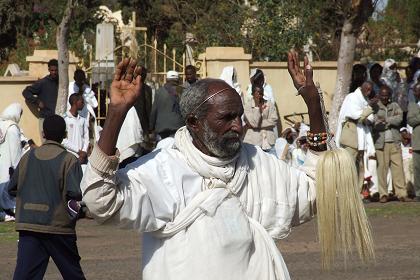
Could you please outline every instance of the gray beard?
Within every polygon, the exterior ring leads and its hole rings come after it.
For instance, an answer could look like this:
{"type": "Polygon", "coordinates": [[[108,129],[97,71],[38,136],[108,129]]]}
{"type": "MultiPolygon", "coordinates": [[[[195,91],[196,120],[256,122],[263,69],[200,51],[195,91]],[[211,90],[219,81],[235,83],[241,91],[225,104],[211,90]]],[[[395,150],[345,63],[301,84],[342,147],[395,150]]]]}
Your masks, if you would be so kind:
{"type": "Polygon", "coordinates": [[[220,158],[233,158],[240,151],[241,145],[241,141],[239,137],[238,133],[231,131],[227,132],[227,133],[220,137],[209,127],[207,122],[205,121],[203,125],[204,129],[203,139],[203,143],[210,152],[220,158]],[[237,139],[233,138],[237,137],[237,139]]]}

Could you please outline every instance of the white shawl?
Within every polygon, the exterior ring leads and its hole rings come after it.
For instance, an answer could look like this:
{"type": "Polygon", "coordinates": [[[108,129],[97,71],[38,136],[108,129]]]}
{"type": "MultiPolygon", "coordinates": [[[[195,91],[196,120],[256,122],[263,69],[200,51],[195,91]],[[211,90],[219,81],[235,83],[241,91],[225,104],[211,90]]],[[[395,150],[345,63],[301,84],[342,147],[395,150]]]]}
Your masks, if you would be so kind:
{"type": "Polygon", "coordinates": [[[9,181],[9,167],[16,167],[21,157],[22,153],[22,149],[20,140],[21,134],[18,124],[20,120],[22,112],[22,106],[18,103],[12,103],[1,113],[0,118],[0,182],[9,181]]]}
{"type": "Polygon", "coordinates": [[[238,155],[231,159],[221,159],[205,155],[194,146],[192,142],[192,139],[186,127],[183,127],[178,130],[175,136],[175,147],[184,155],[189,166],[204,178],[203,181],[203,190],[217,188],[226,188],[236,194],[240,189],[242,187],[247,175],[248,169],[248,165],[246,152],[243,148],[238,155]]]}
{"type": "Polygon", "coordinates": [[[143,138],[142,127],[138,116],[134,106],[128,111],[128,112],[123,123],[118,137],[116,146],[120,153],[120,162],[127,158],[133,156],[136,152],[139,144],[143,142],[143,138]]]}
{"type": "Polygon", "coordinates": [[[236,69],[232,66],[227,66],[225,67],[224,67],[221,74],[219,78],[223,80],[233,88],[234,88],[241,97],[242,99],[242,93],[240,85],[237,81],[237,74],[236,69]]]}
{"type": "MultiPolygon", "coordinates": [[[[342,105],[339,116],[335,140],[337,147],[341,147],[340,145],[340,141],[343,124],[349,119],[357,121],[361,116],[363,110],[369,106],[367,102],[362,93],[360,88],[357,88],[355,91],[347,95],[342,105]]],[[[370,155],[374,155],[375,151],[374,145],[370,130],[366,125],[358,123],[357,126],[358,150],[362,151],[366,151],[370,155]]]]}

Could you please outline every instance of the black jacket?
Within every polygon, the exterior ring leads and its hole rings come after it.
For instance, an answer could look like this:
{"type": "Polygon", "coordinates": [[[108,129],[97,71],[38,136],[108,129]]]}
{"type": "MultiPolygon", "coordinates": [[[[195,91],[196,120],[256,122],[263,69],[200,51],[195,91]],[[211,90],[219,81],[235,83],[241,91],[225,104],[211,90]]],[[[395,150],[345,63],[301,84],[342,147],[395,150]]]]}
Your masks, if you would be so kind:
{"type": "Polygon", "coordinates": [[[37,106],[41,100],[45,106],[44,108],[40,110],[40,117],[45,118],[54,114],[57,101],[58,91],[58,79],[56,80],[52,79],[49,75],[31,85],[26,87],[23,91],[22,94],[26,100],[28,102],[37,106]]]}

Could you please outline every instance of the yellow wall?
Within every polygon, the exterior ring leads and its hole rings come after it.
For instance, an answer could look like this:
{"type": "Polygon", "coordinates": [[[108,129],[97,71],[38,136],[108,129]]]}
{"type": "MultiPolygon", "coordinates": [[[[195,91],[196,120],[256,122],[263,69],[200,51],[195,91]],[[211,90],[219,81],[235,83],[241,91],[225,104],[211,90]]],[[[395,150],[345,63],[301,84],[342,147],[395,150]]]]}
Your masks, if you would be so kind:
{"type": "MultiPolygon", "coordinates": [[[[39,145],[41,142],[41,138],[39,133],[38,118],[35,114],[37,114],[36,108],[33,114],[28,107],[22,95],[22,92],[25,87],[44,77],[49,74],[47,64],[49,60],[54,58],[57,59],[58,55],[57,50],[35,50],[33,55],[25,58],[29,63],[29,76],[0,77],[0,113],[6,107],[12,103],[17,102],[21,104],[23,108],[23,114],[20,122],[20,126],[27,138],[32,139],[39,145]]],[[[73,81],[73,76],[78,60],[71,52],[69,55],[69,81],[73,81]]]]}
{"type": "Polygon", "coordinates": [[[26,137],[34,140],[36,144],[41,144],[38,126],[38,118],[30,110],[26,104],[22,94],[23,89],[37,80],[37,78],[33,77],[0,77],[0,112],[2,112],[6,107],[12,103],[17,102],[21,104],[23,109],[22,117],[19,125],[23,131],[26,137]]]}
{"type": "MultiPolygon", "coordinates": [[[[296,90],[293,85],[287,70],[287,62],[251,62],[251,55],[245,54],[243,48],[229,47],[211,47],[206,49],[206,52],[200,55],[200,59],[205,61],[206,77],[219,78],[222,71],[225,66],[234,66],[238,75],[238,81],[241,86],[242,92],[246,95],[247,86],[250,84],[249,76],[251,69],[258,68],[262,70],[266,77],[266,81],[272,86],[276,101],[281,122],[281,128],[290,125],[285,121],[284,116],[296,113],[307,113],[306,106],[300,96],[296,96],[296,90]]],[[[327,62],[316,62],[312,63],[314,70],[314,78],[315,82],[319,82],[324,92],[324,97],[327,111],[332,99],[332,94],[334,90],[336,77],[336,62],[325,61],[327,62]]],[[[292,120],[300,120],[300,117],[293,117],[292,120]]],[[[304,120],[308,123],[308,118],[304,120]]]]}
{"type": "MultiPolygon", "coordinates": [[[[250,65],[250,69],[258,68],[262,70],[266,77],[266,82],[272,86],[283,128],[288,126],[283,116],[295,113],[307,113],[307,108],[301,96],[296,96],[296,90],[289,75],[286,62],[255,62],[250,65]]],[[[314,71],[314,81],[319,83],[324,93],[325,106],[327,111],[329,110],[335,86],[336,76],[337,75],[336,62],[327,62],[316,62],[312,63],[314,71]]],[[[300,117],[294,117],[293,120],[300,120],[300,117]]],[[[304,121],[308,122],[307,117],[304,121]]]]}

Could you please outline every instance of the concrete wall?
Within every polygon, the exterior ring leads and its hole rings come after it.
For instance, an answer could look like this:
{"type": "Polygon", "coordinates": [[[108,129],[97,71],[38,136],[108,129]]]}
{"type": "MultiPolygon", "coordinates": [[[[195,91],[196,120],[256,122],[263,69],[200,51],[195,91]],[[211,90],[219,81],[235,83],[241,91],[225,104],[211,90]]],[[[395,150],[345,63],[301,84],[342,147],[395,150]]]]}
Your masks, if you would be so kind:
{"type": "MultiPolygon", "coordinates": [[[[255,62],[250,65],[250,69],[260,68],[266,76],[266,82],[272,86],[276,101],[279,114],[281,119],[282,127],[284,127],[288,125],[284,118],[284,116],[296,113],[307,113],[307,108],[301,96],[296,96],[297,91],[293,85],[292,81],[288,72],[286,62],[255,62]]],[[[333,95],[337,73],[336,62],[324,61],[326,62],[313,62],[312,64],[314,71],[314,83],[320,82],[319,83],[324,93],[325,106],[327,111],[329,110],[333,95]]],[[[300,120],[300,117],[293,117],[294,120],[300,120]]],[[[308,122],[307,115],[304,121],[308,122]]]]}
{"type": "MultiPolygon", "coordinates": [[[[57,59],[58,55],[57,50],[35,50],[33,55],[26,58],[29,63],[29,76],[0,77],[0,113],[6,107],[12,103],[17,102],[21,104],[23,108],[23,114],[20,122],[20,126],[27,138],[32,139],[39,145],[41,142],[38,123],[38,117],[36,108],[30,109],[27,105],[22,95],[22,92],[25,87],[31,84],[49,74],[47,64],[49,60],[54,58],[57,59]]],[[[70,52],[69,59],[69,81],[73,81],[73,75],[79,60],[70,52]]]]}
{"type": "Polygon", "coordinates": [[[201,60],[205,60],[206,77],[213,78],[219,78],[222,71],[224,67],[229,66],[234,66],[237,72],[238,81],[241,86],[242,92],[246,92],[246,89],[249,82],[249,68],[252,57],[250,54],[245,54],[243,48],[239,47],[210,47],[206,49],[206,53],[200,54],[199,59],[201,60]]]}
{"type": "MultiPolygon", "coordinates": [[[[246,94],[247,87],[250,83],[249,76],[251,69],[259,68],[263,71],[266,77],[266,81],[272,86],[274,92],[282,127],[289,125],[284,118],[284,116],[296,113],[307,113],[306,106],[300,96],[296,96],[296,90],[293,85],[287,70],[287,62],[251,62],[252,58],[250,54],[245,54],[243,48],[229,47],[211,47],[206,49],[206,53],[200,54],[199,59],[205,62],[206,77],[219,78],[224,67],[231,65],[236,68],[238,76],[238,82],[240,83],[242,91],[246,94]]],[[[314,70],[314,78],[315,82],[319,82],[324,92],[324,97],[327,111],[328,110],[332,99],[332,94],[334,90],[337,70],[335,61],[327,61],[325,62],[316,62],[312,63],[314,70]]],[[[293,120],[300,120],[300,117],[292,117],[293,120]]],[[[307,115],[305,121],[308,122],[307,115]]]]}
{"type": "Polygon", "coordinates": [[[38,127],[38,118],[29,108],[26,104],[22,94],[23,89],[27,86],[35,82],[38,79],[35,77],[0,77],[0,112],[2,112],[6,107],[12,103],[17,102],[21,104],[23,108],[23,112],[22,117],[19,124],[24,133],[26,137],[30,139],[32,138],[37,144],[41,144],[40,137],[38,127]]]}
{"type": "MultiPolygon", "coordinates": [[[[29,76],[38,78],[39,79],[49,74],[48,69],[48,61],[52,59],[58,59],[58,50],[34,50],[34,55],[26,57],[26,61],[29,62],[29,76]]],[[[72,81],[74,72],[79,61],[74,54],[70,52],[69,55],[69,80],[72,81]]]]}

